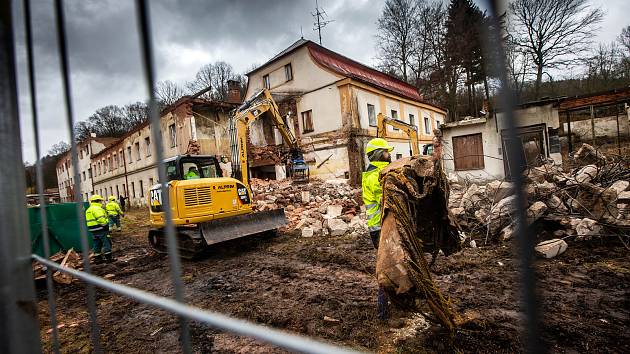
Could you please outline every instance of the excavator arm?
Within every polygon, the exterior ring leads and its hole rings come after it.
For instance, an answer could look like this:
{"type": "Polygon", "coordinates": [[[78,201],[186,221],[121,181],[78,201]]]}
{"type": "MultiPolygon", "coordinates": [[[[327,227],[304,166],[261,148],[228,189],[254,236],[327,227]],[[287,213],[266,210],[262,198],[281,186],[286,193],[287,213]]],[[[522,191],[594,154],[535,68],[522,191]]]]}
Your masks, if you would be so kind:
{"type": "Polygon", "coordinates": [[[418,129],[416,126],[412,125],[400,120],[384,116],[382,113],[379,113],[377,117],[377,137],[387,138],[388,134],[387,125],[400,129],[406,133],[410,140],[410,155],[412,156],[420,154],[418,143],[418,129]]]}
{"type": "Polygon", "coordinates": [[[249,175],[247,155],[247,129],[252,122],[266,115],[269,116],[271,121],[279,131],[285,143],[289,146],[293,158],[298,156],[300,160],[302,154],[297,139],[287,126],[282,116],[280,115],[278,107],[271,94],[268,89],[262,89],[242,104],[236,111],[232,119],[230,129],[231,134],[234,177],[249,185],[249,175]]]}

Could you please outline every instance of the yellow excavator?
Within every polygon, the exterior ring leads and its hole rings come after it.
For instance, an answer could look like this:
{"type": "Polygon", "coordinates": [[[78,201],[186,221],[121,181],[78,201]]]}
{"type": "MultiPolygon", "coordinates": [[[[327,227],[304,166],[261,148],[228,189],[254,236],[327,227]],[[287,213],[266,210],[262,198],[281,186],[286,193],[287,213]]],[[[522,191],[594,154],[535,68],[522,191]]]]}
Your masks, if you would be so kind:
{"type": "MultiPolygon", "coordinates": [[[[254,121],[264,116],[269,116],[290,147],[289,162],[292,162],[292,175],[302,178],[308,175],[308,166],[303,162],[301,151],[294,136],[287,128],[283,118],[278,112],[278,108],[269,91],[265,89],[254,95],[237,109],[229,124],[232,159],[232,176],[224,176],[216,157],[204,155],[179,155],[163,161],[168,179],[166,183],[171,203],[172,219],[175,226],[181,258],[194,259],[211,245],[229,240],[271,231],[286,225],[286,218],[283,209],[256,211],[252,210],[253,194],[250,186],[247,153],[247,128],[254,121]]],[[[160,253],[166,253],[165,226],[165,215],[162,202],[162,192],[160,184],[156,184],[149,190],[150,223],[152,227],[148,236],[150,245],[160,253]]]]}
{"type": "Polygon", "coordinates": [[[420,154],[418,142],[418,128],[414,125],[409,124],[403,121],[385,116],[380,112],[377,117],[377,137],[387,138],[388,134],[387,125],[388,125],[401,130],[405,132],[409,138],[410,150],[410,156],[418,155],[420,154]]]}

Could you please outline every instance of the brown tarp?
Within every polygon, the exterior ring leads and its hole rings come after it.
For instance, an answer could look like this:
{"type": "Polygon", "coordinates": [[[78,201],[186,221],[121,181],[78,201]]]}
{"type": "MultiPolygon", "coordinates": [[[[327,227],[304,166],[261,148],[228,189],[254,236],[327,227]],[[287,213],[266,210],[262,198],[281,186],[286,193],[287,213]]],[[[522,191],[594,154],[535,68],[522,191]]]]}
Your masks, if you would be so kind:
{"type": "Polygon", "coordinates": [[[424,252],[436,254],[441,249],[446,256],[460,250],[459,228],[453,216],[449,214],[447,206],[448,194],[448,182],[439,164],[428,158],[416,156],[395,161],[381,172],[381,182],[383,186],[383,220],[376,267],[379,285],[385,289],[392,301],[400,307],[413,311],[421,310],[424,300],[438,319],[433,319],[453,333],[456,325],[456,316],[449,303],[440,292],[432,280],[427,262],[424,257],[424,252]]]}

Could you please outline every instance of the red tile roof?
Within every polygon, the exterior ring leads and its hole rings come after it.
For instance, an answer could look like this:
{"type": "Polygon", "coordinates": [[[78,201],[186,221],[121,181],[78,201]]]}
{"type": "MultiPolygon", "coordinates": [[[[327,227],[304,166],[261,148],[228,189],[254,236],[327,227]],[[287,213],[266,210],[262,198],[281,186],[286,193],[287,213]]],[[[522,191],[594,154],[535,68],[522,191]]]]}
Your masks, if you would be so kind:
{"type": "Polygon", "coordinates": [[[264,67],[306,45],[311,57],[317,64],[328,70],[343,76],[351,78],[374,86],[381,89],[400,96],[417,101],[423,101],[423,98],[415,87],[399,79],[360,63],[342,55],[325,48],[309,40],[300,39],[265,63],[248,73],[248,76],[264,67]]]}
{"type": "Polygon", "coordinates": [[[314,61],[320,65],[338,74],[372,85],[389,92],[417,101],[422,101],[422,97],[415,87],[403,81],[375,69],[369,67],[318,45],[312,42],[308,43],[309,52],[314,61]]]}

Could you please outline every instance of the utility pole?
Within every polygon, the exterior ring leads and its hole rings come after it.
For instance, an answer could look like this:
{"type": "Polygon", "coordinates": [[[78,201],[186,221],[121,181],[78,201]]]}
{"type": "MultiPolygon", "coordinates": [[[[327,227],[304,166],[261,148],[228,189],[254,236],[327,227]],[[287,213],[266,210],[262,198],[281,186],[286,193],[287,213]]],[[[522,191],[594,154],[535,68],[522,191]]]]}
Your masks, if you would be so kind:
{"type": "Polygon", "coordinates": [[[314,24],[314,26],[313,30],[318,32],[319,40],[319,44],[322,45],[322,43],[321,30],[328,24],[332,22],[334,22],[334,20],[325,20],[325,17],[329,16],[327,14],[323,8],[319,8],[318,4],[318,0],[316,0],[316,9],[315,13],[312,13],[312,16],[315,17],[316,21],[314,24]]]}

